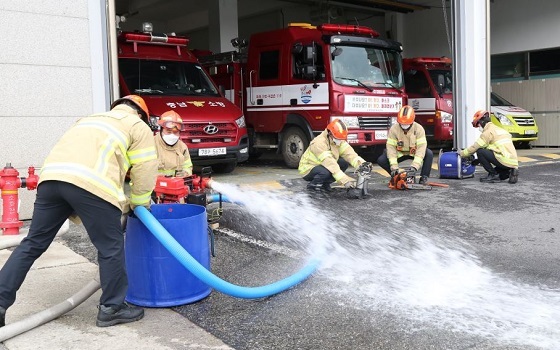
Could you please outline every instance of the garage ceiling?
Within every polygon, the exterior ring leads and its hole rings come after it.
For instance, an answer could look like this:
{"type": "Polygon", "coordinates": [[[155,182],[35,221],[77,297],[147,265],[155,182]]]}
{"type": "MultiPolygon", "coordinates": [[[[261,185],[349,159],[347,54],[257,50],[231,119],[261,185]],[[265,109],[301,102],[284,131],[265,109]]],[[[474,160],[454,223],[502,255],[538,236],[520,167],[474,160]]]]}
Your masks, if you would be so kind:
{"type": "MultiPolygon", "coordinates": [[[[389,12],[408,13],[436,7],[442,8],[442,0],[408,0],[404,1],[392,0],[342,0],[338,1],[328,0],[238,0],[238,17],[241,18],[276,8],[281,8],[288,3],[307,4],[311,6],[332,6],[357,10],[361,12],[378,13],[389,12]]],[[[191,23],[198,24],[201,18],[208,19],[208,1],[192,0],[115,0],[117,15],[123,15],[137,21],[158,21],[172,23],[191,23]]],[[[450,0],[443,0],[448,7],[450,0]]]]}

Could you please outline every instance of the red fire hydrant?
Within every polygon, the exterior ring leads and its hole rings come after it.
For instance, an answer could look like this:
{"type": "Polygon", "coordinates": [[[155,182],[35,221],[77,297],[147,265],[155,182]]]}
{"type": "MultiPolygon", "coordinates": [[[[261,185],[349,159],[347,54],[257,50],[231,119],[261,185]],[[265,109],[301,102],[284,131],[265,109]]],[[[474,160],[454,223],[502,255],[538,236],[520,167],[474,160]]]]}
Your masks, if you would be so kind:
{"type": "Polygon", "coordinates": [[[19,220],[18,203],[18,189],[26,187],[28,190],[32,190],[36,188],[38,184],[39,178],[35,173],[35,167],[28,167],[28,178],[19,178],[19,172],[11,166],[11,163],[7,163],[5,168],[0,171],[0,187],[3,206],[2,220],[0,223],[0,229],[2,229],[4,235],[19,235],[19,229],[23,224],[23,222],[19,220]]]}

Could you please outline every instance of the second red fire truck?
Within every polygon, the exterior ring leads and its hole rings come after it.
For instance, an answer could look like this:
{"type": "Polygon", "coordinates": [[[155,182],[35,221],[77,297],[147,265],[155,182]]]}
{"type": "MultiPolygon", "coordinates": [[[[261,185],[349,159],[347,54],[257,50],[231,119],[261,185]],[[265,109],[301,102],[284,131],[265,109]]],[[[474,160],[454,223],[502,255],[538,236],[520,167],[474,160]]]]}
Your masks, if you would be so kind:
{"type": "Polygon", "coordinates": [[[184,123],[184,128],[181,132],[181,138],[188,146],[191,158],[196,167],[210,165],[214,171],[226,173],[233,171],[237,164],[248,159],[248,139],[242,110],[221,95],[211,79],[199,63],[196,57],[187,47],[188,38],[167,34],[153,32],[147,29],[141,32],[126,32],[122,31],[118,33],[118,57],[120,90],[121,96],[132,94],[141,95],[146,102],[152,118],[158,118],[164,111],[173,110],[180,115],[184,123]]]}
{"type": "Polygon", "coordinates": [[[401,46],[398,42],[379,38],[379,34],[369,27],[349,25],[327,24],[316,26],[301,24],[292,24],[285,28],[252,35],[248,43],[234,38],[231,43],[239,50],[199,58],[216,83],[225,90],[226,97],[242,108],[246,119],[252,155],[267,150],[275,150],[282,154],[287,167],[297,168],[301,157],[311,140],[326,128],[327,124],[336,117],[343,120],[349,128],[348,142],[361,152],[379,154],[385,147],[388,130],[395,121],[398,110],[402,107],[404,97],[401,46]]]}

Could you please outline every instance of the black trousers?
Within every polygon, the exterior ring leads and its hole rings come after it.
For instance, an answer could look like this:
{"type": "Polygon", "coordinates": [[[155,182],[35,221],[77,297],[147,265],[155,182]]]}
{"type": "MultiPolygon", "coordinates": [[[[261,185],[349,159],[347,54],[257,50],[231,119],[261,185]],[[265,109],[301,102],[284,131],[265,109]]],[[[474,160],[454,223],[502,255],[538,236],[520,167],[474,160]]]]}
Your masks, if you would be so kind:
{"type": "MultiPolygon", "coordinates": [[[[329,184],[336,181],[329,170],[325,167],[321,165],[318,165],[311,170],[308,174],[303,177],[304,180],[308,181],[312,184],[315,185],[327,183],[329,184]]],[[[341,158],[339,158],[337,162],[340,168],[343,172],[346,171],[349,166],[348,162],[341,158]]]]}
{"type": "MultiPolygon", "coordinates": [[[[426,150],[420,175],[428,177],[430,176],[431,169],[433,161],[433,153],[428,147],[426,150]]],[[[378,158],[377,163],[382,168],[389,174],[391,173],[389,160],[387,156],[386,149],[382,155],[378,158]]],[[[410,160],[414,159],[414,156],[407,155],[400,157],[396,160],[399,163],[405,160],[410,160]]]]}
{"type": "Polygon", "coordinates": [[[59,230],[67,218],[74,212],[78,214],[84,225],[92,242],[97,249],[102,292],[99,304],[108,305],[118,305],[124,302],[128,286],[124,254],[124,237],[120,222],[121,210],[108,202],[72,184],[58,181],[45,181],[39,185],[38,189],[30,228],[27,236],[12,253],[0,272],[0,306],[8,309],[15,301],[17,293],[34,261],[41,256],[51,244],[59,230]]]}
{"type": "Polygon", "coordinates": [[[495,156],[494,152],[490,150],[481,148],[477,150],[477,157],[480,163],[487,172],[491,174],[497,173],[502,180],[509,178],[509,173],[512,168],[504,166],[499,162],[495,156]]]}

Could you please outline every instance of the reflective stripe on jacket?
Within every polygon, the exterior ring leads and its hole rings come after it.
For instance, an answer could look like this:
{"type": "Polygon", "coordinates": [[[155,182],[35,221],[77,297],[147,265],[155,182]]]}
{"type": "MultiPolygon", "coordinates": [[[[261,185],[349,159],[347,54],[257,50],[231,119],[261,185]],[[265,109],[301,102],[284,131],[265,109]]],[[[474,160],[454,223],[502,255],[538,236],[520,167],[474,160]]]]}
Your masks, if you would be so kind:
{"type": "Polygon", "coordinates": [[[352,166],[356,168],[362,163],[366,161],[356,153],[350,144],[343,140],[339,147],[329,138],[326,130],[312,140],[309,146],[301,158],[298,169],[299,173],[304,176],[308,174],[313,168],[319,165],[322,165],[332,173],[335,180],[339,181],[346,176],[340,168],[337,162],[340,157],[347,161],[352,166]]]}
{"type": "Polygon", "coordinates": [[[159,174],[164,175],[175,176],[177,171],[181,172],[187,176],[192,175],[192,170],[193,166],[187,146],[183,141],[179,140],[175,145],[171,146],[167,145],[163,140],[160,134],[154,136],[158,160],[158,170],[159,174]]]}
{"type": "Polygon", "coordinates": [[[390,128],[386,144],[387,154],[391,170],[395,170],[398,169],[398,158],[409,155],[414,157],[411,165],[417,169],[421,168],[423,163],[427,147],[427,141],[424,128],[418,123],[414,122],[406,132],[401,128],[400,124],[395,124],[390,128]],[[399,142],[402,142],[402,146],[398,146],[399,142]]]}
{"type": "Polygon", "coordinates": [[[123,185],[126,174],[130,167],[131,188],[130,203],[132,208],[139,205],[148,206],[150,202],[150,195],[154,188],[157,174],[157,160],[153,134],[150,129],[138,116],[134,109],[121,103],[109,112],[93,115],[78,120],[61,138],[49,153],[40,172],[40,182],[54,180],[71,183],[101,198],[123,210],[127,208],[128,201],[123,190],[123,185]]]}
{"type": "Polygon", "coordinates": [[[462,155],[465,156],[469,156],[475,153],[480,148],[485,148],[492,151],[499,162],[503,165],[510,168],[518,168],[518,162],[517,153],[512,141],[512,137],[510,133],[503,129],[495,125],[491,122],[488,122],[485,126],[479,138],[475,142],[474,144],[463,150],[462,155]]]}

